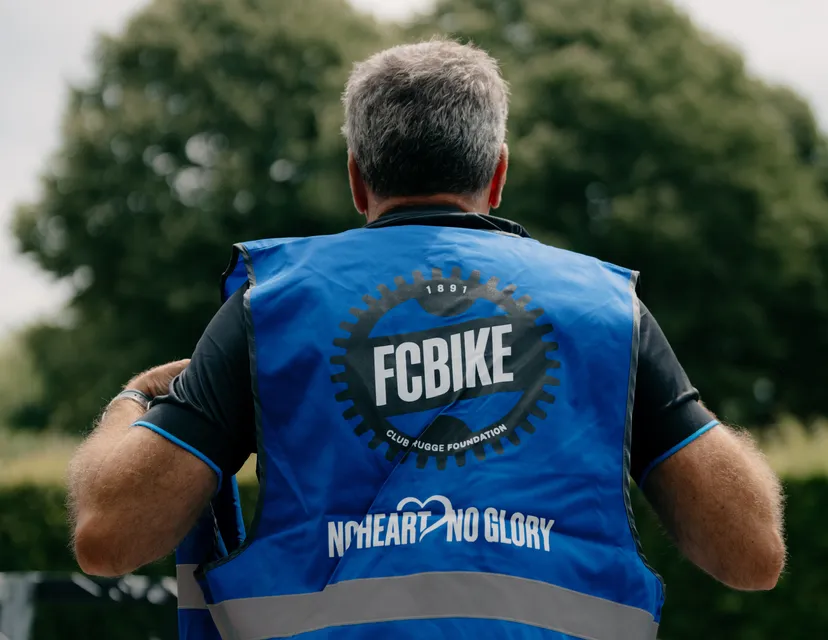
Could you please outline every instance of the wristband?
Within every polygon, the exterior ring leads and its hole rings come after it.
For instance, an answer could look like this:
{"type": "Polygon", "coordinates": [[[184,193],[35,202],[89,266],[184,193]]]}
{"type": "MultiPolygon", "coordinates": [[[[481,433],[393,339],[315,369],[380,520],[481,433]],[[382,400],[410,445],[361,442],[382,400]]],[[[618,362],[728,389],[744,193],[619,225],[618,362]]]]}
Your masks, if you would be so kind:
{"type": "Polygon", "coordinates": [[[111,404],[120,399],[128,399],[137,403],[146,411],[149,407],[151,400],[150,396],[138,390],[132,389],[125,389],[112,399],[111,404]]]}

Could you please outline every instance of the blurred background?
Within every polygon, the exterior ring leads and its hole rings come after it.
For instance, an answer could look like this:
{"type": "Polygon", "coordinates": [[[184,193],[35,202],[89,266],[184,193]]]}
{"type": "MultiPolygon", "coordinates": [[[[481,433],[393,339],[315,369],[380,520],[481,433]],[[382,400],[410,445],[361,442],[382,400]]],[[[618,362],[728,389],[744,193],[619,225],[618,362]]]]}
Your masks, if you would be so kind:
{"type": "MultiPolygon", "coordinates": [[[[514,97],[509,136],[513,164],[501,215],[517,219],[541,240],[642,271],[642,298],[659,320],[704,401],[725,420],[751,429],[786,482],[790,563],[778,589],[765,595],[728,592],[677,556],[638,495],[635,499],[644,549],[669,586],[661,639],[763,639],[828,637],[828,243],[828,4],[819,0],[426,0],[55,0],[0,1],[0,538],[0,640],[175,639],[175,587],[171,560],[122,580],[95,581],[79,576],[67,545],[63,480],[68,457],[103,405],[131,375],[160,362],[187,357],[219,303],[218,282],[234,242],[262,237],[328,234],[360,225],[348,193],[339,97],[351,63],[389,45],[445,33],[479,44],[501,60],[514,97]]],[[[242,474],[247,505],[255,498],[255,478],[249,465],[242,474]]]]}

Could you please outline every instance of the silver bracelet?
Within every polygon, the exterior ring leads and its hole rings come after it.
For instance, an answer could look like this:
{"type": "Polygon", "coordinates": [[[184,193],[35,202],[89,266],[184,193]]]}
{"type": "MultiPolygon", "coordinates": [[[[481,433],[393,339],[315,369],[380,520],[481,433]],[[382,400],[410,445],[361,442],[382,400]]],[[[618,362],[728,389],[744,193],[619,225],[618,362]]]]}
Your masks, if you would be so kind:
{"type": "Polygon", "coordinates": [[[150,396],[138,390],[132,389],[125,389],[112,399],[111,404],[120,399],[128,399],[137,403],[146,411],[149,407],[151,400],[150,396]]]}

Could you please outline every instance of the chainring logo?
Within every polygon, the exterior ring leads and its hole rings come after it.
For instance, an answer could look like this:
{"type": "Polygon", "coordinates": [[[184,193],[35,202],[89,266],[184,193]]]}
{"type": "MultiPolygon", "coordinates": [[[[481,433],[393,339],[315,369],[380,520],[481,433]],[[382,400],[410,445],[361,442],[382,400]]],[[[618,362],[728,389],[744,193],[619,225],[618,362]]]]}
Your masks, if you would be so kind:
{"type": "Polygon", "coordinates": [[[559,345],[551,340],[553,325],[543,322],[544,309],[530,307],[530,296],[516,298],[517,286],[498,288],[499,280],[495,276],[484,282],[477,270],[464,280],[459,266],[445,277],[441,269],[433,269],[430,280],[416,270],[411,281],[401,276],[394,279],[395,289],[379,284],[379,297],[364,295],[365,308],[351,308],[353,319],[339,325],[349,335],[333,340],[339,352],[330,359],[337,370],[331,381],[345,386],[335,397],[344,406],[343,417],[356,423],[354,431],[360,437],[372,431],[369,447],[376,450],[385,442],[387,459],[393,461],[401,454],[403,463],[416,454],[417,468],[425,468],[430,457],[436,459],[438,469],[445,469],[448,457],[453,456],[457,465],[464,467],[469,450],[482,461],[489,446],[497,454],[504,453],[504,439],[517,446],[521,443],[518,429],[532,435],[536,428],[529,418],[545,419],[547,414],[541,404],[556,401],[550,389],[560,384],[555,374],[561,363],[552,358],[559,345]]]}

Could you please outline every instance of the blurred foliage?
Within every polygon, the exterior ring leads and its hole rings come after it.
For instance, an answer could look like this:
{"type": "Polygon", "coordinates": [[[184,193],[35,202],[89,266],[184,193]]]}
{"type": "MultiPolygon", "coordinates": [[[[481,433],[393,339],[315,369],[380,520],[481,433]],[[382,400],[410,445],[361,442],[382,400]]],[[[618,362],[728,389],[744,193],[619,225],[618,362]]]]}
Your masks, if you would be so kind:
{"type": "MultiPolygon", "coordinates": [[[[46,426],[49,419],[48,411],[42,402],[43,394],[43,387],[39,373],[35,366],[31,352],[27,349],[25,344],[16,334],[6,338],[0,345],[0,429],[4,425],[13,425],[21,428],[39,430],[46,426]]],[[[6,447],[0,445],[0,460],[5,456],[6,447]]],[[[0,444],[2,444],[2,434],[0,430],[0,444]]]]}
{"type": "Polygon", "coordinates": [[[344,230],[358,220],[349,203],[339,99],[351,62],[383,46],[384,40],[374,23],[353,11],[343,0],[159,0],[135,17],[121,37],[101,39],[97,54],[97,78],[93,86],[73,90],[65,120],[63,145],[44,176],[41,201],[19,209],[14,227],[22,248],[53,274],[71,279],[77,288],[65,326],[36,326],[24,339],[45,384],[44,402],[55,425],[75,432],[88,425],[103,405],[130,376],[161,361],[188,356],[217,306],[219,276],[229,261],[232,242],[264,236],[302,235],[344,230]]]}
{"type": "Polygon", "coordinates": [[[13,430],[0,426],[0,486],[27,482],[42,485],[61,485],[65,480],[69,460],[78,444],[79,438],[75,436],[70,436],[61,432],[51,433],[33,432],[29,430],[13,430]]]}
{"type": "Polygon", "coordinates": [[[43,382],[43,404],[53,425],[77,432],[131,375],[158,362],[188,356],[217,305],[217,282],[233,242],[262,237],[333,233],[358,224],[348,194],[338,97],[351,63],[392,42],[446,32],[478,43],[500,58],[514,94],[510,136],[512,171],[502,214],[526,223],[538,238],[643,271],[643,294],[708,403],[730,420],[758,424],[786,410],[802,418],[827,412],[824,391],[828,378],[820,356],[828,350],[828,155],[809,107],[797,95],[749,77],[739,54],[696,29],[687,18],[664,0],[447,0],[404,35],[355,13],[341,0],[158,0],[134,18],[122,36],[101,40],[94,84],[73,90],[66,116],[63,144],[43,178],[42,197],[17,213],[15,229],[22,248],[53,274],[72,279],[77,291],[62,326],[38,326],[24,340],[43,382]]]}
{"type": "MultiPolygon", "coordinates": [[[[828,628],[828,609],[821,604],[828,587],[828,537],[813,535],[824,528],[828,505],[828,478],[788,482],[786,511],[788,544],[790,553],[789,566],[778,587],[770,593],[749,593],[732,591],[720,585],[682,558],[664,536],[640,493],[634,493],[634,504],[644,549],[651,563],[667,582],[667,601],[659,637],[665,640],[696,640],[703,637],[754,640],[809,640],[824,636],[828,628]]],[[[51,571],[77,571],[66,543],[68,533],[65,522],[63,491],[55,488],[21,486],[0,488],[0,572],[47,568],[51,571]]],[[[71,609],[63,606],[61,639],[84,638],[93,608],[80,609],[73,615],[71,609]]],[[[249,523],[256,497],[256,485],[243,484],[242,497],[249,523]]],[[[172,558],[142,570],[145,575],[174,575],[172,558]]],[[[97,609],[101,620],[114,620],[130,611],[121,612],[117,606],[97,609]]],[[[48,608],[38,613],[37,619],[46,629],[54,627],[49,621],[55,612],[48,608]]],[[[155,616],[167,616],[175,610],[172,604],[156,608],[155,616]]],[[[106,638],[118,640],[142,636],[113,633],[106,638]]],[[[34,640],[56,637],[45,634],[36,636],[34,640]]],[[[156,636],[173,639],[175,635],[156,636]]]]}

